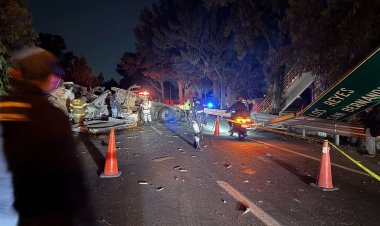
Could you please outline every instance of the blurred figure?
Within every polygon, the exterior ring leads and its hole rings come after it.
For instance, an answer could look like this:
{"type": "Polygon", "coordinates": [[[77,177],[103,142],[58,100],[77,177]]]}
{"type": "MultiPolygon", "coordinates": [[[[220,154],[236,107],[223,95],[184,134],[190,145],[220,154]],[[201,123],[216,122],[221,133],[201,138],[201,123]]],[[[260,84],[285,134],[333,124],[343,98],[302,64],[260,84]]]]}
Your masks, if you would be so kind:
{"type": "MultiPolygon", "coordinates": [[[[6,160],[5,161],[4,153],[0,150],[0,225],[16,226],[18,221],[18,216],[17,212],[13,209],[14,198],[12,180],[12,176],[11,172],[9,172],[6,160]]],[[[0,128],[0,149],[3,148],[1,126],[0,128]]]]}
{"type": "Polygon", "coordinates": [[[85,116],[87,112],[87,103],[83,100],[80,92],[76,92],[75,95],[75,99],[72,100],[70,104],[70,109],[74,119],[74,122],[79,124],[79,126],[83,126],[85,116]]]}
{"type": "Polygon", "coordinates": [[[58,67],[56,58],[49,52],[43,49],[35,47],[21,50],[15,53],[12,59],[15,67],[8,71],[13,78],[13,88],[8,96],[0,97],[0,124],[2,131],[2,142],[1,150],[4,154],[10,171],[13,177],[13,186],[15,198],[14,206],[19,215],[19,226],[37,225],[42,226],[72,226],[77,218],[78,211],[82,209],[86,198],[86,194],[84,189],[82,172],[77,155],[67,116],[60,110],[47,101],[46,94],[56,88],[60,81],[59,75],[64,72],[58,67]]]}
{"type": "Polygon", "coordinates": [[[248,105],[251,119],[255,122],[257,121],[256,115],[255,114],[259,112],[259,106],[256,101],[255,99],[252,99],[250,100],[248,105]]]}

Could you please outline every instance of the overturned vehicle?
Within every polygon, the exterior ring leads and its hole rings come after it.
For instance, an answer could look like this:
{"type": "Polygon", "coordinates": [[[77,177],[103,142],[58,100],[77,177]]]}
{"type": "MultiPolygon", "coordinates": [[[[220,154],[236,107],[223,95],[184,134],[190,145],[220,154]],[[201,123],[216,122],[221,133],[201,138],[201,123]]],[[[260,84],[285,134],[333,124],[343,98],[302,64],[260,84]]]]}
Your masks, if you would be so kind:
{"type": "MultiPolygon", "coordinates": [[[[108,132],[113,128],[116,130],[120,129],[133,128],[137,127],[139,125],[141,117],[140,112],[140,105],[142,101],[142,96],[135,91],[141,86],[133,85],[126,90],[112,86],[111,90],[107,90],[103,87],[97,87],[93,88],[88,91],[87,88],[80,86],[71,82],[66,82],[49,94],[49,101],[66,113],[69,116],[72,123],[72,129],[76,132],[83,132],[93,134],[104,133],[108,132]],[[73,113],[70,108],[70,104],[78,93],[81,99],[85,101],[86,109],[82,124],[75,123],[73,113]]],[[[167,122],[173,120],[179,119],[185,115],[179,106],[171,106],[158,102],[152,101],[151,113],[153,120],[161,122],[167,122]]]]}

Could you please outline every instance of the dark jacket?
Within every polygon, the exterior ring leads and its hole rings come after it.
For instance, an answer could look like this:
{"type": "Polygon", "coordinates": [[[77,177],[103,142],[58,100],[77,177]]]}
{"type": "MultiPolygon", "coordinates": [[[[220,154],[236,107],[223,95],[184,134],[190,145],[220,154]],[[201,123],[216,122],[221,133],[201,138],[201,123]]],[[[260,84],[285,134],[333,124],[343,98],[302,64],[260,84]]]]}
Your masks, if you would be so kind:
{"type": "Polygon", "coordinates": [[[82,207],[86,197],[84,190],[82,172],[67,117],[63,112],[49,103],[40,89],[27,83],[16,82],[14,89],[10,95],[0,98],[0,125],[2,129],[3,148],[9,168],[13,176],[13,182],[15,194],[15,201],[14,205],[21,218],[36,218],[46,214],[63,214],[69,216],[73,216],[77,209],[82,207]]]}
{"type": "Polygon", "coordinates": [[[235,102],[234,104],[230,106],[227,110],[228,112],[232,111],[236,111],[235,112],[232,117],[232,118],[236,117],[249,116],[249,113],[247,107],[241,102],[235,102]]]}

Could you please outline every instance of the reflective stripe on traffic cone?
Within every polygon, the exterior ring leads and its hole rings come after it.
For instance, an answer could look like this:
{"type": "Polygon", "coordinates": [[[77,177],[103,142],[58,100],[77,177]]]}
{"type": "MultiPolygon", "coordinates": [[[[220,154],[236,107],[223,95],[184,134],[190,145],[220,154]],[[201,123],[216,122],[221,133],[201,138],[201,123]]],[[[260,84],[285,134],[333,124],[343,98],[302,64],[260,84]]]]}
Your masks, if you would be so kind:
{"type": "Polygon", "coordinates": [[[330,148],[327,140],[324,140],[322,151],[322,156],[320,164],[320,168],[319,173],[316,184],[312,183],[311,185],[314,187],[324,191],[332,191],[339,190],[339,188],[335,187],[333,187],[332,180],[331,166],[330,157],[330,148]]]}
{"type": "Polygon", "coordinates": [[[118,170],[118,166],[116,154],[116,144],[115,139],[114,128],[112,128],[110,134],[108,149],[106,157],[106,161],[104,171],[100,176],[102,178],[106,178],[119,177],[121,174],[120,170],[119,172],[118,170]]]}
{"type": "Polygon", "coordinates": [[[219,116],[216,116],[215,126],[214,135],[215,136],[219,136],[220,134],[219,129],[220,131],[219,124],[219,116]]]}

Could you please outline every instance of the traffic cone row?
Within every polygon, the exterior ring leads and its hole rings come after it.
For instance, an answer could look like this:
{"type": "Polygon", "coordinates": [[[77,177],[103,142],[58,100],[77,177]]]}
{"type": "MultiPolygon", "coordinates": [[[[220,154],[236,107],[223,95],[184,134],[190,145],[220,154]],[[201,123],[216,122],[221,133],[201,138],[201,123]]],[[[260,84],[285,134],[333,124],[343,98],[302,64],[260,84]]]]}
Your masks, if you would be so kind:
{"type": "Polygon", "coordinates": [[[118,171],[118,166],[116,154],[116,144],[115,139],[114,128],[112,128],[110,134],[108,146],[108,152],[107,150],[106,160],[105,164],[104,171],[100,176],[102,178],[109,178],[118,177],[122,174],[120,173],[122,172],[118,171]]]}
{"type": "Polygon", "coordinates": [[[219,125],[219,116],[216,116],[215,126],[214,135],[215,136],[219,136],[220,135],[220,131],[218,130],[220,130],[219,125]]]}
{"type": "Polygon", "coordinates": [[[316,184],[312,183],[311,185],[314,187],[323,191],[332,191],[339,190],[339,188],[333,186],[332,181],[331,165],[330,158],[330,148],[327,140],[324,140],[323,146],[322,149],[322,154],[319,173],[316,182],[316,184]]]}

